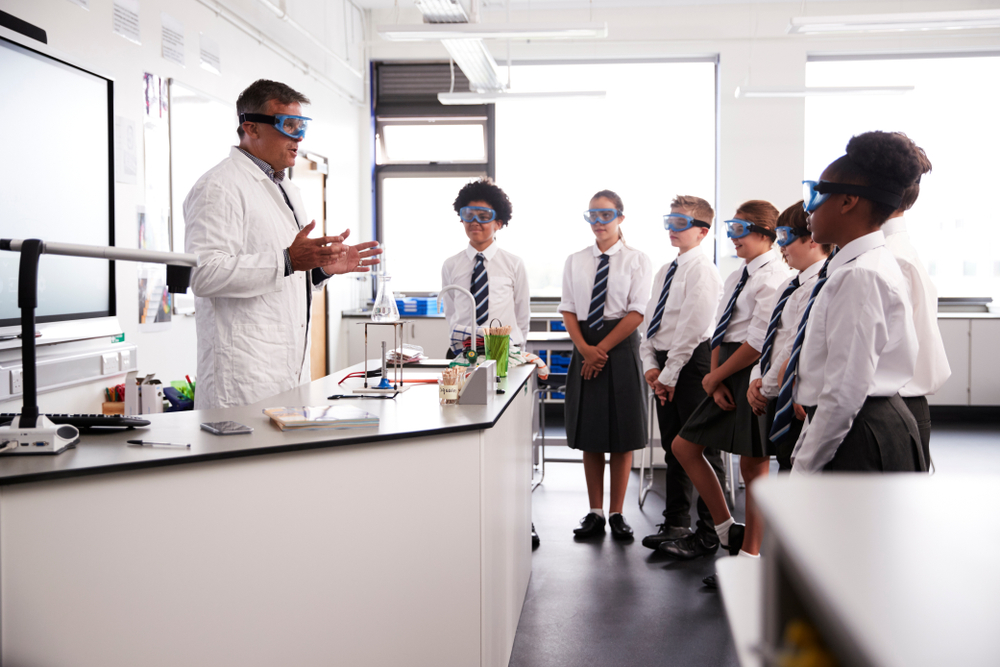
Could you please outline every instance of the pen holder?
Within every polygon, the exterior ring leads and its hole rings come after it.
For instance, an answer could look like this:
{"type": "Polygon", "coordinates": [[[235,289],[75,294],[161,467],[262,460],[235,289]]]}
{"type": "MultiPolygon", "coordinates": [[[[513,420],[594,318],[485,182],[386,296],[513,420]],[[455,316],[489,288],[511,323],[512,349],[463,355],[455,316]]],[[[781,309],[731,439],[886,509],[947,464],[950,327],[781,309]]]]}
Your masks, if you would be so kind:
{"type": "Polygon", "coordinates": [[[485,335],[485,341],[486,355],[488,360],[493,360],[497,362],[497,377],[506,377],[508,368],[510,335],[485,335]]]}

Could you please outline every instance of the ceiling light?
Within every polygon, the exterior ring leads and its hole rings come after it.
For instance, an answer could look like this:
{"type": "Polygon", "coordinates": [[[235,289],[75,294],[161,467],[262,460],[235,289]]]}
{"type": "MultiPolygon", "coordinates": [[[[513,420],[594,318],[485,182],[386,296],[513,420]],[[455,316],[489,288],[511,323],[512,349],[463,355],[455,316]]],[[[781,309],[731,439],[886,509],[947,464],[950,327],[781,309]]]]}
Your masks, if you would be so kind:
{"type": "Polygon", "coordinates": [[[461,3],[456,0],[415,0],[415,5],[421,12],[425,20],[431,23],[460,23],[468,21],[468,17],[461,3]]]}
{"type": "Polygon", "coordinates": [[[483,92],[497,91],[502,90],[505,86],[501,79],[498,66],[481,39],[453,39],[442,42],[454,61],[469,80],[469,86],[471,90],[483,92]]]}
{"type": "Polygon", "coordinates": [[[812,87],[765,89],[750,89],[737,87],[735,91],[735,98],[798,98],[816,96],[842,96],[865,95],[900,95],[913,91],[915,86],[855,86],[851,87],[812,87]]]}
{"type": "Polygon", "coordinates": [[[485,39],[531,40],[538,39],[590,39],[607,37],[608,31],[606,23],[567,23],[563,22],[550,24],[478,23],[451,22],[447,23],[430,22],[423,24],[397,25],[383,25],[376,28],[379,36],[389,41],[428,41],[476,38],[485,39]]]}
{"type": "Polygon", "coordinates": [[[970,10],[968,11],[952,11],[913,13],[796,17],[791,19],[787,32],[795,34],[882,31],[915,31],[961,29],[988,28],[1000,27],[1000,10],[970,10]]]}
{"type": "Polygon", "coordinates": [[[570,98],[587,98],[602,99],[606,97],[606,91],[561,91],[559,92],[528,92],[518,93],[506,92],[484,93],[438,93],[438,101],[444,105],[464,105],[483,104],[512,101],[525,101],[570,98]]]}

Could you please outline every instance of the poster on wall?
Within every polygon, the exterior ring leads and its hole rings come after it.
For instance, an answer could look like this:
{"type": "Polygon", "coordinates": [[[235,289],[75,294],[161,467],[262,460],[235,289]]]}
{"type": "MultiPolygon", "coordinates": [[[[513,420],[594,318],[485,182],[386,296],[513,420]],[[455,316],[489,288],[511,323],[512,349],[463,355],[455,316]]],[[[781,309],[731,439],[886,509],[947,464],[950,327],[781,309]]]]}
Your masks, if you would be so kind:
{"type": "Polygon", "coordinates": [[[115,0],[112,13],[113,19],[113,32],[128,40],[141,45],[140,34],[139,13],[140,9],[138,0],[115,0]]]}
{"type": "MultiPolygon", "coordinates": [[[[155,331],[169,328],[172,310],[172,295],[168,292],[166,282],[166,266],[161,264],[139,263],[137,269],[139,302],[138,306],[140,331],[155,331]]],[[[168,232],[161,221],[151,220],[142,206],[137,207],[138,245],[140,249],[162,250],[168,232]]]]}
{"type": "MultiPolygon", "coordinates": [[[[170,153],[169,114],[167,81],[154,74],[144,72],[143,130],[145,205],[140,208],[138,216],[138,248],[147,250],[171,251],[169,181],[170,153]]],[[[141,263],[138,268],[139,321],[140,331],[151,331],[169,328],[172,310],[172,296],[166,289],[166,265],[141,263]]]]}

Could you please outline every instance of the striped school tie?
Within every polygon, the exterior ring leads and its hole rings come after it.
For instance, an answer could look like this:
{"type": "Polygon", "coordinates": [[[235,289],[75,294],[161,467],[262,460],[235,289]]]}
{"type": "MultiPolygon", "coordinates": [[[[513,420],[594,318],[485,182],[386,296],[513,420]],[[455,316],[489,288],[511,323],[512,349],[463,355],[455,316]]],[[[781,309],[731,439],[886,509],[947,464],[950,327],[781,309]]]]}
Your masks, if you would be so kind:
{"type": "Polygon", "coordinates": [[[487,273],[485,267],[485,256],[481,253],[477,253],[476,260],[472,273],[471,284],[471,291],[475,299],[476,307],[476,321],[478,326],[486,326],[488,317],[488,302],[489,290],[487,273]]]}
{"type": "Polygon", "coordinates": [[[724,336],[731,319],[736,302],[749,277],[748,269],[745,267],[740,279],[736,285],[726,309],[721,317],[713,336],[711,340],[711,349],[715,349],[721,345],[724,336]]]}
{"type": "Polygon", "coordinates": [[[599,329],[603,326],[605,301],[606,301],[609,270],[609,256],[603,253],[599,257],[600,261],[596,273],[589,313],[586,324],[593,329],[599,329]]]}
{"type": "Polygon", "coordinates": [[[829,257],[822,267],[798,327],[792,350],[782,380],[776,405],[776,411],[769,437],[773,443],[780,444],[788,435],[794,415],[792,396],[794,381],[797,374],[797,368],[804,339],[808,318],[815,300],[827,279],[827,272],[829,264],[836,252],[835,250],[829,257]]]}
{"type": "Polygon", "coordinates": [[[784,308],[789,298],[800,286],[799,276],[795,276],[789,285],[781,295],[772,313],[760,358],[760,371],[762,376],[766,374],[771,366],[771,360],[774,344],[784,308]]]}
{"type": "Polygon", "coordinates": [[[659,330],[667,298],[669,293],[670,287],[678,266],[677,260],[674,260],[670,266],[666,274],[660,296],[652,319],[646,334],[646,340],[651,339],[659,330]]]}

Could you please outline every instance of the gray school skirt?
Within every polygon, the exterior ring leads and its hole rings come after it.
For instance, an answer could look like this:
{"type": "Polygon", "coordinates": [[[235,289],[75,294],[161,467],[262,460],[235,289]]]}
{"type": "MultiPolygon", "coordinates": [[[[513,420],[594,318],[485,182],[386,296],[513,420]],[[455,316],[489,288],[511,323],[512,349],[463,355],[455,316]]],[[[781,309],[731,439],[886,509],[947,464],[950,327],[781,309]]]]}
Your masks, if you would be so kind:
{"type": "MultiPolygon", "coordinates": [[[[865,472],[928,472],[928,465],[921,444],[921,439],[916,420],[898,393],[890,397],[868,397],[844,439],[839,446],[833,458],[824,468],[824,472],[836,471],[865,472]]],[[[815,413],[816,407],[810,406],[805,409],[811,418],[815,413]]]]}
{"type": "MultiPolygon", "coordinates": [[[[758,418],[753,412],[747,400],[747,391],[750,383],[751,365],[725,379],[722,384],[731,392],[736,409],[732,411],[726,411],[719,407],[712,396],[707,396],[696,409],[680,431],[680,437],[700,445],[743,456],[763,457],[773,455],[769,441],[762,441],[758,418]]],[[[719,349],[718,362],[720,367],[743,343],[722,343],[719,349]]]]}
{"type": "MultiPolygon", "coordinates": [[[[639,352],[639,333],[634,332],[610,351],[605,366],[594,379],[584,380],[581,374],[583,361],[582,355],[574,348],[567,376],[565,404],[566,425],[568,445],[572,448],[588,452],[618,453],[640,449],[646,445],[646,401],[639,352]]],[[[595,331],[583,323],[581,327],[584,339],[590,345],[596,345],[613,330],[618,321],[605,320],[602,329],[595,331]]]]}

